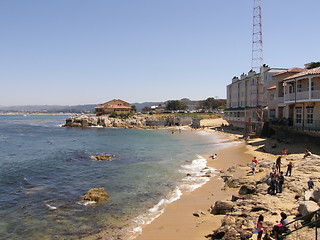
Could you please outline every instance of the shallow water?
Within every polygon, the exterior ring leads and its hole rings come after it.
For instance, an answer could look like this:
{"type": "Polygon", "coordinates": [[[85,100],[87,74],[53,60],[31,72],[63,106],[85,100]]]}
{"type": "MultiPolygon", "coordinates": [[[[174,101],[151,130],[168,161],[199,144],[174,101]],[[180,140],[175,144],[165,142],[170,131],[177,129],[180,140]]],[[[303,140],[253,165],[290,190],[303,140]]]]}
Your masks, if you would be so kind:
{"type": "Polygon", "coordinates": [[[4,239],[78,239],[98,232],[105,228],[116,237],[124,231],[139,231],[142,224],[146,224],[161,213],[164,205],[178,199],[182,191],[191,191],[205,183],[208,179],[202,177],[202,170],[207,164],[203,157],[216,152],[225,145],[218,136],[204,132],[192,131],[177,131],[173,134],[166,130],[136,130],[93,128],[63,128],[58,125],[63,124],[67,116],[29,116],[0,116],[0,190],[0,216],[0,236],[4,239]],[[90,189],[103,186],[110,196],[109,200],[103,204],[83,205],[80,201],[82,196],[90,189]],[[113,161],[95,161],[90,157],[96,154],[110,154],[114,155],[113,161]],[[186,177],[186,173],[191,173],[193,177],[186,177]]]}

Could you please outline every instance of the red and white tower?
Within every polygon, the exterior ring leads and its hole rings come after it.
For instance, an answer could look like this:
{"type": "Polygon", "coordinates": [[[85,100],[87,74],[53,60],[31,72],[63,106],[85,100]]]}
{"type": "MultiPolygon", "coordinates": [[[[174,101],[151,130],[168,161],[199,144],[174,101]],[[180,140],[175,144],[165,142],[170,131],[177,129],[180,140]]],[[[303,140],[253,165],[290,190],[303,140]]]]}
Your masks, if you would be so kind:
{"type": "Polygon", "coordinates": [[[253,13],[253,27],[252,48],[252,70],[253,70],[258,73],[260,72],[260,69],[263,64],[263,51],[262,30],[262,17],[261,13],[262,5],[262,0],[254,0],[253,13]]]}

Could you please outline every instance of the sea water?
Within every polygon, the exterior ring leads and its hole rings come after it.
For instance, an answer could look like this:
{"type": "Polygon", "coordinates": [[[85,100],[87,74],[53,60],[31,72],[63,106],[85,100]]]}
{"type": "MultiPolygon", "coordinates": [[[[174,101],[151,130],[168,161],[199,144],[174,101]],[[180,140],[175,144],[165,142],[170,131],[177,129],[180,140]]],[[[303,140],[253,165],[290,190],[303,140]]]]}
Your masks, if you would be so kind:
{"type": "Polygon", "coordinates": [[[98,233],[104,229],[109,239],[120,239],[130,231],[132,238],[141,231],[141,226],[149,223],[163,212],[165,205],[178,199],[185,191],[191,191],[207,182],[210,178],[202,176],[209,171],[214,174],[215,169],[205,169],[207,162],[204,157],[211,155],[227,145],[218,135],[199,131],[181,130],[142,130],[91,128],[70,128],[60,127],[68,116],[62,115],[13,115],[0,116],[0,239],[81,239],[98,233]],[[84,203],[81,199],[89,189],[103,187],[110,197],[106,202],[97,204],[84,203]],[[108,154],[113,155],[112,161],[96,161],[90,157],[99,154],[108,154]]]}

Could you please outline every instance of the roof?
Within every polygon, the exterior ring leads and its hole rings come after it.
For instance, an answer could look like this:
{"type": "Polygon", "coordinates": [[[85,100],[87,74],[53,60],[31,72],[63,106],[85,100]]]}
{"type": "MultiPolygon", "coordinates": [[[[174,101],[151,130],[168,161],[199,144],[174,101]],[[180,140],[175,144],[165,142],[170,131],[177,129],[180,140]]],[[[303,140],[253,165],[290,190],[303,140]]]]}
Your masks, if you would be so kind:
{"type": "Polygon", "coordinates": [[[131,107],[123,106],[114,105],[111,105],[107,106],[103,106],[95,107],[95,109],[131,109],[131,107]]]}
{"type": "Polygon", "coordinates": [[[303,71],[293,75],[284,79],[285,80],[293,79],[306,76],[311,75],[319,75],[320,73],[320,67],[315,67],[317,68],[307,69],[303,71]]]}
{"type": "Polygon", "coordinates": [[[294,67],[295,68],[291,68],[289,69],[276,74],[273,76],[277,76],[287,73],[298,73],[304,71],[305,71],[305,69],[294,67]]]}

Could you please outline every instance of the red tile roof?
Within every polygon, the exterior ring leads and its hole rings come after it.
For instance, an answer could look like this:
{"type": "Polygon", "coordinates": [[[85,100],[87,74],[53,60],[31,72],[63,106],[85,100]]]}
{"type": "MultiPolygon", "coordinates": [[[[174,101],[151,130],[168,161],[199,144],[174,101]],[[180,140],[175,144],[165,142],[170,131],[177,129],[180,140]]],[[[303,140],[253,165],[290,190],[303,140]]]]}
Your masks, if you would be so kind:
{"type": "Polygon", "coordinates": [[[310,75],[319,75],[320,73],[320,67],[316,67],[316,68],[309,69],[305,69],[305,71],[300,72],[284,79],[285,80],[286,80],[302,77],[310,75]]]}
{"type": "Polygon", "coordinates": [[[277,76],[287,73],[298,73],[304,71],[305,71],[305,69],[294,67],[295,68],[291,68],[287,70],[281,72],[274,75],[272,76],[277,76]]]}

